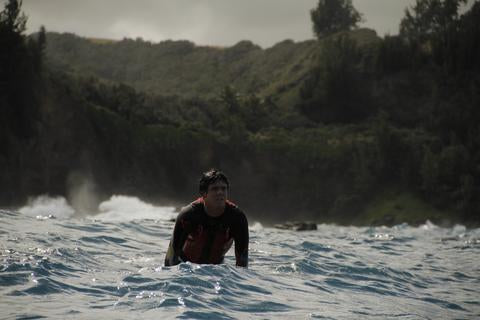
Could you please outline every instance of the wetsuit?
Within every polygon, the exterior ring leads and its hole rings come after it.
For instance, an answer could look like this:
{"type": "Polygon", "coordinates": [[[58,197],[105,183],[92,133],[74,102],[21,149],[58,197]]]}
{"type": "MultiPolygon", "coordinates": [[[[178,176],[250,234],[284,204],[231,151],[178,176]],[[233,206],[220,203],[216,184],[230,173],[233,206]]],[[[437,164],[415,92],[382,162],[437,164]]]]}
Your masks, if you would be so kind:
{"type": "Polygon", "coordinates": [[[233,242],[235,242],[235,247],[236,265],[246,267],[248,263],[248,245],[249,241],[248,224],[245,214],[232,202],[227,201],[224,213],[218,217],[212,217],[207,215],[204,208],[203,198],[200,198],[195,201],[181,210],[177,218],[172,238],[169,245],[165,260],[165,266],[171,266],[188,261],[200,264],[217,264],[222,263],[226,253],[231,247],[233,242]]]}

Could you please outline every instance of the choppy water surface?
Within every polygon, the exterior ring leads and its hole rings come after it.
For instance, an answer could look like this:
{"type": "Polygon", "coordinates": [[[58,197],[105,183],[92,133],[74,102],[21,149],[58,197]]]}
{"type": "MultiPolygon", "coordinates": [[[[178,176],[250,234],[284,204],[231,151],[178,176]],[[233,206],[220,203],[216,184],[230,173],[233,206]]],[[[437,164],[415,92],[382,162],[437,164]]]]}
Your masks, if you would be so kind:
{"type": "Polygon", "coordinates": [[[248,269],[234,267],[233,249],[228,255],[224,265],[198,265],[186,263],[173,267],[163,267],[163,260],[173,226],[168,220],[175,215],[172,208],[152,207],[134,198],[116,197],[100,205],[101,215],[79,219],[62,199],[45,199],[18,212],[0,210],[0,317],[7,319],[34,319],[38,318],[61,319],[151,319],[155,318],[254,319],[473,319],[480,318],[480,229],[468,230],[461,226],[445,229],[428,223],[418,228],[402,225],[391,228],[363,228],[320,225],[318,231],[298,232],[264,228],[250,220],[250,262],[248,269]]]}

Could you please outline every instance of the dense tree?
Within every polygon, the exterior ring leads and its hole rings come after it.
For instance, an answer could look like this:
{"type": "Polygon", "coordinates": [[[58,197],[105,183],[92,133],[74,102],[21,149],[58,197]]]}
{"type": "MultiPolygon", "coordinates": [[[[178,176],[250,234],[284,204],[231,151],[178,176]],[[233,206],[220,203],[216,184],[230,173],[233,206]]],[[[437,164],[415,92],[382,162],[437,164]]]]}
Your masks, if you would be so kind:
{"type": "Polygon", "coordinates": [[[25,53],[23,33],[25,31],[26,17],[20,10],[21,2],[14,0],[9,0],[5,5],[4,10],[0,12],[0,83],[5,94],[10,81],[15,72],[21,62],[20,60],[25,53]]]}
{"type": "Polygon", "coordinates": [[[308,117],[317,122],[329,123],[336,122],[344,123],[357,122],[364,119],[372,113],[370,81],[362,65],[363,54],[356,41],[347,36],[341,36],[336,38],[328,39],[323,42],[319,62],[316,68],[312,70],[310,75],[301,90],[302,102],[300,108],[308,117]]]}
{"type": "Polygon", "coordinates": [[[415,4],[411,9],[407,8],[405,11],[405,16],[402,20],[400,26],[400,34],[411,42],[424,41],[428,40],[432,36],[436,36],[443,37],[445,41],[446,41],[450,31],[458,27],[459,15],[458,10],[461,5],[467,2],[467,0],[417,0],[415,4]]]}
{"type": "Polygon", "coordinates": [[[361,20],[361,15],[353,6],[351,0],[319,0],[317,7],[311,10],[311,19],[313,23],[313,30],[318,39],[340,31],[346,31],[356,27],[361,20]]]}
{"type": "Polygon", "coordinates": [[[4,135],[12,134],[17,137],[27,137],[32,136],[35,127],[34,123],[36,119],[38,110],[36,100],[42,52],[44,43],[40,45],[40,42],[36,41],[30,45],[27,44],[24,34],[27,18],[21,11],[21,6],[22,2],[17,0],[9,0],[5,5],[4,9],[0,14],[0,113],[1,111],[0,119],[3,123],[1,125],[5,131],[4,135]]]}
{"type": "Polygon", "coordinates": [[[465,72],[472,72],[477,74],[480,70],[480,59],[478,58],[480,55],[480,1],[476,0],[469,11],[468,11],[461,17],[459,37],[461,40],[459,46],[458,62],[458,67],[465,72]]]}
{"type": "Polygon", "coordinates": [[[459,62],[458,51],[462,41],[468,40],[460,34],[461,24],[461,16],[458,9],[468,1],[466,0],[417,0],[414,6],[410,9],[406,8],[405,16],[402,20],[400,26],[400,36],[404,39],[416,54],[416,58],[422,55],[431,59],[437,65],[442,67],[444,71],[449,72],[455,71],[459,62]]]}
{"type": "Polygon", "coordinates": [[[234,114],[238,114],[240,106],[238,93],[236,92],[232,86],[226,86],[221,93],[220,96],[221,101],[224,103],[226,107],[228,112],[233,115],[234,114]]]}
{"type": "Polygon", "coordinates": [[[21,11],[21,1],[15,0],[5,1],[4,9],[0,13],[0,149],[0,184],[8,187],[1,191],[0,199],[10,201],[26,195],[36,187],[28,183],[29,179],[35,179],[44,174],[42,161],[36,161],[41,155],[41,150],[35,150],[34,146],[38,144],[38,134],[40,127],[40,103],[42,84],[41,68],[44,43],[41,37],[37,40],[27,40],[24,34],[27,18],[21,11]]]}
{"type": "Polygon", "coordinates": [[[394,36],[386,35],[379,45],[378,49],[376,65],[377,72],[382,75],[395,73],[403,71],[409,68],[411,63],[410,56],[410,52],[409,48],[405,43],[402,38],[398,36],[394,36]]]}
{"type": "Polygon", "coordinates": [[[4,10],[0,14],[0,30],[3,32],[8,33],[20,35],[25,31],[25,27],[27,19],[25,14],[21,13],[21,9],[22,1],[20,0],[9,0],[5,3],[4,10]]]}
{"type": "Polygon", "coordinates": [[[46,31],[44,26],[41,26],[39,31],[35,37],[30,37],[28,40],[28,46],[31,53],[32,59],[32,64],[35,72],[40,73],[43,67],[44,55],[45,50],[46,46],[46,31]]]}

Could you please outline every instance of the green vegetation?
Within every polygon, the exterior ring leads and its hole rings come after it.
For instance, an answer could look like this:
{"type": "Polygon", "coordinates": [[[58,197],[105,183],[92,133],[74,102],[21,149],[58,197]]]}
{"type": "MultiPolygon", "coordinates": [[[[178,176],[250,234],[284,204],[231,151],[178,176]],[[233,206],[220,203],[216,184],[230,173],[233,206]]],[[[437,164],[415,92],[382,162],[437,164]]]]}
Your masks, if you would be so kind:
{"type": "MultiPolygon", "coordinates": [[[[153,44],[140,39],[116,41],[84,39],[71,34],[39,33],[26,38],[23,34],[24,18],[20,13],[18,1],[9,0],[1,16],[0,24],[1,82],[1,142],[5,147],[0,155],[0,183],[10,187],[0,195],[0,204],[21,204],[27,196],[43,193],[67,195],[73,176],[85,176],[94,179],[100,199],[116,192],[138,195],[151,201],[183,203],[192,199],[199,173],[211,167],[220,167],[231,177],[233,198],[255,219],[272,222],[304,218],[318,221],[352,224],[373,224],[420,223],[428,219],[440,223],[447,221],[477,224],[480,220],[480,126],[479,28],[480,4],[477,0],[463,15],[457,12],[462,1],[418,0],[402,21],[400,35],[378,38],[374,31],[364,29],[350,30],[357,23],[344,24],[323,34],[318,40],[298,43],[287,40],[265,50],[246,40],[228,48],[198,47],[187,41],[169,41],[153,44]]],[[[315,11],[319,16],[327,3],[336,2],[354,16],[358,15],[349,1],[320,1],[315,11]]]]}
{"type": "Polygon", "coordinates": [[[319,0],[316,8],[311,10],[311,17],[313,24],[313,30],[317,37],[320,38],[334,34],[341,31],[345,31],[357,26],[357,23],[361,21],[361,15],[353,6],[351,0],[319,0]]]}
{"type": "Polygon", "coordinates": [[[263,50],[249,41],[242,41],[229,48],[207,47],[199,47],[189,41],[165,41],[155,44],[138,39],[137,40],[125,39],[121,41],[100,43],[95,40],[84,39],[72,34],[48,33],[46,53],[48,62],[60,70],[83,75],[90,75],[111,81],[124,83],[140,91],[150,94],[169,96],[177,95],[186,98],[216,98],[226,85],[230,85],[243,94],[257,93],[263,96],[270,96],[283,90],[285,95],[289,88],[297,86],[299,81],[311,67],[309,57],[315,53],[317,45],[314,40],[296,44],[292,41],[284,41],[269,49],[263,50]]]}
{"type": "Polygon", "coordinates": [[[441,226],[448,226],[459,219],[450,211],[442,211],[429,204],[422,199],[408,191],[404,191],[386,188],[388,190],[380,191],[364,210],[356,217],[354,221],[342,221],[346,223],[376,225],[395,225],[403,223],[407,223],[411,225],[416,225],[423,224],[427,220],[441,226]]]}

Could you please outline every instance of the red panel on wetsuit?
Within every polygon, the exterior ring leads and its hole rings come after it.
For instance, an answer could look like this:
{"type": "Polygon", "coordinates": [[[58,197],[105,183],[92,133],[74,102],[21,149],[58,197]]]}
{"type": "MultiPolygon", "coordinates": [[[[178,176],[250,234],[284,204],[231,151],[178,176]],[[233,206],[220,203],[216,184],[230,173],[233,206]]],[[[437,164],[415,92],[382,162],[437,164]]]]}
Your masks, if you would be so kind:
{"type": "Polygon", "coordinates": [[[226,229],[221,227],[214,230],[209,230],[200,225],[199,225],[195,231],[187,236],[187,238],[182,249],[189,261],[196,263],[204,263],[217,264],[222,262],[225,254],[231,248],[233,241],[229,228],[226,229]],[[206,257],[203,257],[205,248],[208,244],[211,248],[207,248],[208,252],[206,257]],[[209,233],[214,232],[213,236],[209,245],[209,233]]]}
{"type": "Polygon", "coordinates": [[[201,224],[194,233],[188,235],[183,247],[183,252],[190,262],[199,263],[202,255],[202,251],[207,241],[207,235],[206,231],[205,233],[201,224]]]}
{"type": "Polygon", "coordinates": [[[226,253],[230,248],[232,246],[233,240],[228,229],[225,232],[221,233],[217,233],[214,241],[211,248],[210,253],[210,263],[212,263],[216,264],[221,263],[226,253]]]}

